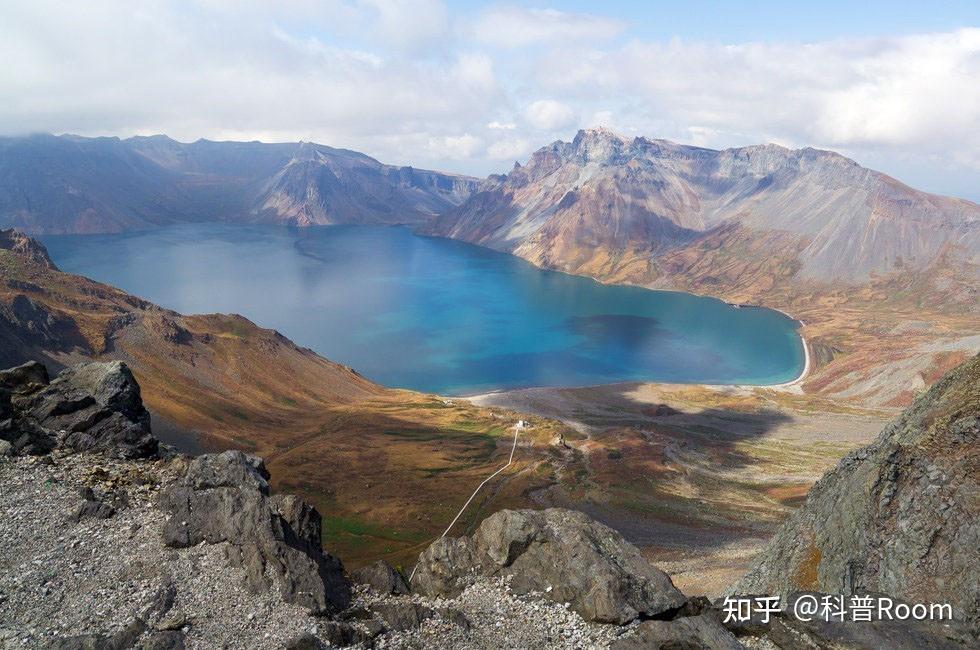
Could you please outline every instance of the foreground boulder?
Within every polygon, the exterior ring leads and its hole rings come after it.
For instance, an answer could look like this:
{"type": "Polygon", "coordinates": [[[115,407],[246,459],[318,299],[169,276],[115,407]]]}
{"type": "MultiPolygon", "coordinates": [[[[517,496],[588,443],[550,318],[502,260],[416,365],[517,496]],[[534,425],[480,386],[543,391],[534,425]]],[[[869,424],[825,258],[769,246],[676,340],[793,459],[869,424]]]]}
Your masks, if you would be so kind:
{"type": "Polygon", "coordinates": [[[150,429],[150,416],[142,403],[139,386],[129,368],[122,362],[115,361],[107,363],[96,362],[82,363],[64,370],[50,381],[44,365],[32,362],[0,372],[0,439],[10,442],[13,453],[21,455],[46,453],[57,445],[77,451],[92,451],[119,458],[130,459],[147,458],[157,455],[159,444],[150,429]]]}
{"type": "Polygon", "coordinates": [[[355,582],[369,586],[382,595],[403,595],[409,593],[409,587],[403,576],[391,564],[384,560],[380,560],[372,564],[365,566],[353,572],[351,576],[355,582]]]}
{"type": "Polygon", "coordinates": [[[199,456],[191,462],[184,477],[160,493],[160,505],[170,516],[163,529],[164,544],[175,547],[186,547],[198,544],[228,542],[230,562],[245,568],[248,587],[257,594],[277,585],[283,600],[306,607],[316,614],[329,614],[346,608],[350,602],[351,592],[340,561],[324,553],[321,544],[321,517],[314,508],[295,495],[269,495],[268,474],[261,459],[236,451],[199,456]]]}
{"type": "Polygon", "coordinates": [[[666,574],[647,562],[637,548],[625,541],[620,534],[579,512],[554,508],[541,511],[525,510],[503,510],[485,519],[471,538],[440,538],[421,555],[412,583],[413,590],[428,595],[454,596],[464,589],[472,575],[511,576],[511,586],[519,593],[535,591],[556,602],[566,602],[586,620],[622,624],[636,619],[669,616],[687,601],[666,574]]]}

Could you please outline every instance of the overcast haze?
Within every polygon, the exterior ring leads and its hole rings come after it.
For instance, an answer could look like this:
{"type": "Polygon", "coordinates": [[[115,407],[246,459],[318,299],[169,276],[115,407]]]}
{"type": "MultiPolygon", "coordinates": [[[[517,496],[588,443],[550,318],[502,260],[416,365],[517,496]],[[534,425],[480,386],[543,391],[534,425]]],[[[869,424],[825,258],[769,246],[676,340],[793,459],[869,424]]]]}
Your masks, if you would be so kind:
{"type": "Polygon", "coordinates": [[[481,175],[504,170],[550,140],[571,138],[579,127],[604,125],[620,132],[718,148],[765,142],[834,149],[922,189],[980,200],[980,26],[977,3],[906,4],[873,2],[855,11],[833,2],[802,10],[764,1],[748,9],[716,3],[617,3],[493,4],[382,0],[271,3],[206,0],[199,2],[0,2],[0,132],[9,135],[43,132],[122,136],[164,133],[184,142],[199,138],[278,141],[308,140],[360,150],[383,161],[481,175]]]}

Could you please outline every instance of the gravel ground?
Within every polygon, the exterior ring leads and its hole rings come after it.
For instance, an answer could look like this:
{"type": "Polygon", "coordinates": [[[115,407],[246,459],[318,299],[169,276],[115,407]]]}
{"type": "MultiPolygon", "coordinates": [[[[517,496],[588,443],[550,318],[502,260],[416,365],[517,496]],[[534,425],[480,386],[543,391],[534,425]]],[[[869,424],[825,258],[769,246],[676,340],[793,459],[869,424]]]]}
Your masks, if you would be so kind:
{"type": "MultiPolygon", "coordinates": [[[[187,648],[285,648],[291,640],[310,633],[323,637],[330,622],[310,616],[304,609],[282,602],[275,589],[260,595],[246,591],[243,571],[226,563],[224,543],[176,550],[163,546],[160,535],[164,517],[153,505],[160,482],[172,479],[181,468],[180,461],[170,463],[122,462],[85,454],[55,455],[42,458],[0,458],[0,648],[38,648],[58,638],[119,633],[139,618],[149,626],[136,645],[149,643],[151,635],[161,630],[181,631],[187,648]],[[82,490],[88,487],[98,499],[115,507],[116,513],[109,518],[87,517],[74,522],[71,515],[85,503],[82,490]],[[173,606],[160,606],[169,597],[173,606]]],[[[377,633],[381,626],[371,609],[386,605],[415,603],[435,613],[418,627],[398,632],[383,632],[373,640],[377,648],[602,648],[628,628],[588,623],[566,606],[512,593],[504,581],[482,580],[452,600],[380,596],[359,588],[352,609],[363,613],[349,618],[357,629],[377,633]]]]}
{"type": "Polygon", "coordinates": [[[443,618],[435,617],[424,622],[419,628],[405,632],[389,634],[377,641],[376,648],[451,648],[468,649],[486,648],[509,649],[546,648],[602,648],[631,628],[589,623],[567,607],[537,598],[532,594],[518,596],[511,591],[506,581],[499,579],[484,579],[467,588],[459,597],[449,600],[412,597],[416,602],[439,610],[447,608],[462,613],[471,626],[467,630],[443,618]]]}

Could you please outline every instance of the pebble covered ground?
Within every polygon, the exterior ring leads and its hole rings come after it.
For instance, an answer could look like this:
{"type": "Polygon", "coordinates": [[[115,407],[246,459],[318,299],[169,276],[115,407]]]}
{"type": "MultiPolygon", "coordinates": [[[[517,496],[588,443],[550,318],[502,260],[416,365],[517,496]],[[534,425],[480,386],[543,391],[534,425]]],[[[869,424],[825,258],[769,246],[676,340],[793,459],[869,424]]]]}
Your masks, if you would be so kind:
{"type": "MultiPolygon", "coordinates": [[[[244,588],[244,570],[228,566],[223,543],[174,550],[163,545],[160,535],[164,515],[153,506],[160,482],[175,477],[181,462],[122,462],[84,454],[55,453],[48,457],[0,458],[0,613],[0,648],[43,648],[60,638],[118,633],[138,619],[148,624],[136,647],[148,647],[151,634],[162,630],[179,631],[187,648],[284,648],[307,633],[324,639],[329,622],[281,600],[276,590],[256,595],[244,588]],[[116,508],[110,518],[90,516],[74,522],[73,514],[85,503],[85,487],[97,499],[116,508]],[[160,606],[170,592],[172,605],[160,606]]],[[[352,609],[364,612],[349,623],[374,637],[374,648],[601,648],[630,628],[588,623],[564,605],[512,593],[505,581],[485,579],[475,583],[455,599],[428,599],[417,596],[383,597],[359,587],[352,609]],[[416,628],[388,632],[370,610],[385,604],[413,602],[435,613],[416,628]]]]}

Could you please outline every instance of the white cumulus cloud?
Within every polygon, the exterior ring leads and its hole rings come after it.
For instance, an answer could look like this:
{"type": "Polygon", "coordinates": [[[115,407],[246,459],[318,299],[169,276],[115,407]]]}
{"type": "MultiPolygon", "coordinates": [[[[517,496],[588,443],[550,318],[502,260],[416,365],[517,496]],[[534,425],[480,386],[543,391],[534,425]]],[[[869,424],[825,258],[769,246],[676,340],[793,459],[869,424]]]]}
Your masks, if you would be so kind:
{"type": "Polygon", "coordinates": [[[606,16],[510,5],[471,11],[454,9],[440,0],[295,0],[278,4],[249,0],[176,0],[166,3],[101,0],[75,4],[47,0],[3,0],[0,41],[0,136],[42,131],[88,135],[166,134],[184,141],[206,138],[310,140],[361,151],[385,161],[485,175],[557,138],[570,139],[579,125],[604,125],[625,133],[720,148],[768,141],[836,149],[915,186],[980,199],[980,28],[966,27],[943,32],[800,42],[765,41],[724,43],[677,39],[644,40],[629,32],[630,25],[606,16]]]}
{"type": "Polygon", "coordinates": [[[525,111],[525,119],[533,128],[544,130],[555,130],[573,126],[577,119],[575,111],[569,106],[561,102],[549,99],[543,99],[532,102],[525,111]]]}

